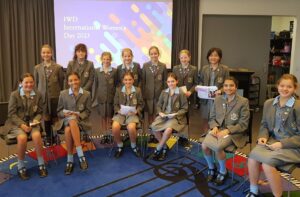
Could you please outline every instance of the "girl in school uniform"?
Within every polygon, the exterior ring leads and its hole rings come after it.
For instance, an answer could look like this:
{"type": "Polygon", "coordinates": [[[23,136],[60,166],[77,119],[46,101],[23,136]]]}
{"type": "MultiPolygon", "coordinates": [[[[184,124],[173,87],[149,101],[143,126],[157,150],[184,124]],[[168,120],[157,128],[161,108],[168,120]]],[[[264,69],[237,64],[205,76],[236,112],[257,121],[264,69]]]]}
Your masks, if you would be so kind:
{"type": "Polygon", "coordinates": [[[11,93],[9,101],[8,110],[8,119],[5,125],[5,130],[10,137],[16,136],[17,140],[18,168],[18,175],[22,180],[26,180],[30,177],[26,169],[24,160],[28,137],[31,136],[34,143],[36,154],[37,152],[38,166],[39,164],[38,171],[40,177],[46,177],[48,174],[44,161],[42,154],[42,144],[40,122],[42,117],[43,111],[43,100],[42,96],[38,90],[34,90],[34,78],[32,74],[27,73],[22,76],[22,87],[11,93]]]}
{"type": "Polygon", "coordinates": [[[84,170],[88,169],[88,164],[83,152],[82,147],[80,141],[80,130],[84,130],[87,131],[91,130],[91,126],[89,122],[89,118],[91,111],[91,97],[89,92],[80,87],[80,78],[79,74],[75,72],[72,72],[67,75],[68,84],[70,88],[65,90],[61,91],[57,110],[58,116],[61,119],[56,123],[55,128],[56,131],[64,129],[68,155],[67,156],[67,163],[65,169],[65,174],[69,176],[72,172],[74,167],[73,150],[74,144],[76,149],[77,155],[79,159],[81,169],[84,170]]]}
{"type": "Polygon", "coordinates": [[[108,129],[108,125],[111,125],[111,121],[113,114],[113,101],[115,93],[117,80],[117,71],[115,68],[111,67],[112,56],[110,52],[103,52],[101,55],[102,67],[96,69],[95,72],[95,78],[93,86],[93,106],[97,106],[98,114],[100,115],[101,119],[101,131],[107,131],[108,129]]]}
{"type": "Polygon", "coordinates": [[[140,65],[139,63],[133,62],[133,53],[131,49],[129,48],[125,48],[122,50],[122,54],[123,64],[122,64],[117,67],[118,81],[118,87],[123,86],[123,77],[126,72],[132,72],[134,77],[134,84],[132,84],[136,87],[141,87],[141,74],[142,76],[140,65]]]}
{"type": "Polygon", "coordinates": [[[295,96],[295,92],[297,88],[297,79],[294,75],[288,74],[284,74],[278,81],[277,85],[279,96],[265,101],[263,110],[263,114],[256,147],[250,153],[248,161],[248,166],[250,182],[250,191],[247,196],[259,196],[258,187],[258,183],[260,172],[260,164],[261,164],[269,183],[274,196],[282,196],[282,187],[280,175],[276,168],[287,164],[300,163],[300,101],[295,96]]]}
{"type": "Polygon", "coordinates": [[[156,104],[158,100],[160,94],[162,90],[166,88],[166,83],[165,83],[167,76],[167,72],[166,65],[163,63],[159,61],[160,52],[159,51],[158,47],[154,46],[150,46],[149,51],[150,61],[145,63],[144,63],[142,71],[142,90],[146,105],[146,110],[148,113],[148,117],[149,123],[150,125],[153,121],[155,117],[156,113],[156,104]]]}
{"type": "MultiPolygon", "coordinates": [[[[222,58],[222,50],[218,48],[210,48],[206,56],[209,64],[202,67],[199,73],[199,85],[204,86],[217,86],[218,89],[215,93],[215,95],[221,95],[222,93],[222,89],[224,81],[224,79],[228,77],[229,75],[229,71],[228,67],[220,63],[222,58]]],[[[213,100],[209,99],[210,100],[200,99],[200,106],[201,116],[203,120],[202,131],[204,131],[208,130],[208,122],[210,111],[213,105],[213,100]]]]}
{"type": "Polygon", "coordinates": [[[52,123],[54,122],[57,117],[57,110],[56,112],[58,102],[59,94],[62,89],[63,91],[64,81],[64,73],[62,67],[54,62],[52,59],[53,50],[50,45],[42,45],[41,51],[41,55],[43,62],[35,66],[34,70],[35,84],[36,87],[42,95],[43,105],[43,114],[44,126],[47,137],[47,142],[49,143],[53,142],[53,138],[51,128],[52,123]]]}
{"type": "Polygon", "coordinates": [[[112,133],[114,137],[114,141],[115,141],[118,147],[115,153],[115,158],[118,158],[122,156],[124,147],[123,148],[123,143],[121,139],[121,132],[120,134],[121,125],[126,125],[127,127],[130,139],[131,145],[132,150],[135,156],[139,157],[141,156],[140,151],[136,145],[137,136],[137,132],[136,128],[139,123],[141,118],[144,105],[143,100],[142,94],[140,88],[134,86],[134,74],[131,72],[125,72],[123,76],[123,86],[117,88],[116,93],[114,99],[114,110],[115,114],[113,118],[112,129],[112,133]],[[121,109],[121,105],[134,107],[135,111],[127,114],[123,114],[121,109]]]}
{"type": "Polygon", "coordinates": [[[197,69],[195,66],[191,65],[190,66],[191,55],[189,51],[185,49],[179,52],[180,65],[174,66],[173,69],[173,73],[177,76],[178,80],[178,87],[180,87],[185,86],[187,91],[185,93],[186,97],[188,98],[192,95],[195,90],[195,86],[196,86],[198,82],[197,83],[198,78],[197,73],[197,69]]]}
{"type": "MultiPolygon", "coordinates": [[[[92,61],[87,60],[87,46],[84,44],[80,43],[75,46],[75,48],[73,60],[68,63],[68,65],[66,73],[67,77],[70,73],[75,72],[76,72],[80,75],[81,86],[83,89],[91,92],[94,79],[94,75],[95,71],[94,69],[94,65],[92,61]]],[[[68,84],[68,80],[66,80],[66,87],[69,88],[68,84]]]]}
{"type": "Polygon", "coordinates": [[[177,76],[173,73],[169,73],[167,77],[167,82],[168,88],[162,91],[159,98],[157,105],[157,112],[158,116],[156,117],[154,121],[151,125],[151,129],[159,143],[154,151],[150,156],[151,159],[161,161],[165,160],[167,155],[167,147],[166,143],[169,138],[173,132],[181,132],[187,123],[186,116],[188,109],[188,102],[185,94],[177,87],[178,81],[177,76]]]}
{"type": "Polygon", "coordinates": [[[214,181],[215,185],[223,185],[227,177],[227,172],[225,164],[226,159],[226,155],[224,151],[226,149],[238,147],[239,148],[243,147],[246,143],[247,137],[245,133],[248,127],[249,118],[250,116],[248,99],[240,96],[237,93],[237,89],[238,85],[236,79],[232,77],[227,77],[224,81],[223,87],[224,95],[218,95],[215,100],[212,110],[210,114],[209,125],[209,132],[206,136],[202,144],[202,149],[204,153],[204,157],[208,164],[208,172],[207,181],[210,182],[214,181]],[[219,170],[217,171],[214,163],[212,154],[213,150],[215,152],[219,165],[219,170]]]}

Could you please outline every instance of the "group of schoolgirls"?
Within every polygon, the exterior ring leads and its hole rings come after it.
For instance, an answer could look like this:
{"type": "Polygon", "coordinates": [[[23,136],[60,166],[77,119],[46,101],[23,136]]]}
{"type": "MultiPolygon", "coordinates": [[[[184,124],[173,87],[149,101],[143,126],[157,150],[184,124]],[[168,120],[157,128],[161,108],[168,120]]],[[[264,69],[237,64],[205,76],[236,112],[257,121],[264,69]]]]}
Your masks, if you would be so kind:
{"type": "MultiPolygon", "coordinates": [[[[102,132],[112,125],[112,132],[117,148],[114,155],[117,159],[122,156],[124,149],[120,131],[122,125],[126,125],[130,139],[132,152],[138,157],[142,156],[136,144],[137,134],[136,128],[141,119],[143,111],[147,111],[151,130],[158,141],[156,148],[149,157],[154,160],[162,161],[166,159],[168,146],[165,144],[173,132],[180,132],[187,123],[186,115],[189,105],[188,99],[196,90],[196,85],[217,86],[216,96],[215,100],[208,100],[200,99],[200,107],[201,115],[204,120],[203,126],[208,132],[202,144],[205,159],[208,164],[207,181],[213,182],[217,185],[223,185],[228,175],[225,163],[226,156],[224,150],[231,147],[237,148],[245,146],[246,140],[245,133],[248,127],[250,114],[248,99],[237,94],[238,83],[236,79],[230,76],[228,67],[220,63],[222,58],[222,51],[218,48],[211,48],[207,54],[208,65],[203,66],[199,72],[195,66],[190,65],[191,54],[187,49],[179,52],[180,65],[174,66],[172,73],[167,73],[166,64],[159,62],[160,50],[155,46],[149,47],[149,53],[150,61],[145,63],[142,69],[139,64],[133,61],[133,52],[128,47],[122,50],[123,63],[116,68],[111,67],[112,57],[110,52],[103,52],[101,56],[102,67],[95,69],[91,61],[87,61],[87,47],[83,44],[78,44],[75,48],[73,60],[68,65],[65,80],[63,71],[61,66],[52,61],[52,48],[48,45],[44,45],[41,50],[42,63],[35,66],[34,75],[27,73],[22,78],[21,87],[10,95],[8,111],[7,131],[16,135],[18,143],[18,174],[23,181],[29,178],[24,162],[24,158],[28,136],[32,137],[37,154],[40,177],[46,177],[48,173],[42,155],[42,143],[40,131],[42,125],[50,139],[51,127],[54,123],[54,130],[64,130],[68,153],[65,174],[70,175],[74,169],[73,148],[75,146],[81,169],[86,170],[88,165],[80,143],[80,130],[90,130],[89,116],[92,106],[96,106],[101,119],[102,132]],[[124,114],[121,105],[135,107],[134,111],[124,114]],[[212,152],[216,153],[219,170],[215,165],[212,152]],[[185,86],[186,91],[181,90],[181,86],[185,86]]],[[[278,81],[278,97],[265,101],[262,120],[256,147],[250,153],[248,165],[250,176],[250,191],[246,196],[258,196],[259,165],[262,164],[274,195],[279,197],[282,193],[282,188],[276,167],[289,163],[296,163],[300,161],[300,103],[294,94],[297,87],[297,80],[295,76],[286,73],[278,81]]]]}

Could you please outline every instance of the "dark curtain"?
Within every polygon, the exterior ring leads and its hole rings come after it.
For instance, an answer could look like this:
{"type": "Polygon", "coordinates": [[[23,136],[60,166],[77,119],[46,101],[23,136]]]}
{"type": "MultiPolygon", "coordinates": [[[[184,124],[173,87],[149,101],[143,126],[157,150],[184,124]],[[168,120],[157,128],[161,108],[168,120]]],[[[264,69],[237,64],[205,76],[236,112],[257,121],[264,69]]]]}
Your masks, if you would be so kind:
{"type": "Polygon", "coordinates": [[[198,50],[199,28],[199,12],[200,0],[173,0],[173,13],[172,36],[172,54],[171,63],[172,67],[179,64],[179,59],[178,55],[181,49],[188,49],[191,53],[191,64],[198,67],[198,50]]]}
{"type": "Polygon", "coordinates": [[[11,91],[15,89],[19,78],[24,72],[33,72],[34,66],[40,62],[40,49],[43,44],[50,44],[55,50],[54,11],[54,7],[53,0],[1,0],[0,3],[0,75],[0,82],[1,86],[0,91],[0,101],[7,101],[11,91]]]}

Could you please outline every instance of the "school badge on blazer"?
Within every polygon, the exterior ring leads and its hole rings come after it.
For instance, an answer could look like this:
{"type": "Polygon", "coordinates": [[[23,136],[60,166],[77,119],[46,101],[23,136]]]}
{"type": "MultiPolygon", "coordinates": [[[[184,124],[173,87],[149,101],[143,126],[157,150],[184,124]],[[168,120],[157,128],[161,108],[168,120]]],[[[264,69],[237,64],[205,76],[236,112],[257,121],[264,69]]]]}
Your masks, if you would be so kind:
{"type": "Polygon", "coordinates": [[[85,78],[89,77],[89,72],[85,72],[84,75],[85,78]]]}
{"type": "Polygon", "coordinates": [[[235,113],[231,113],[231,114],[230,116],[231,120],[235,120],[233,121],[238,120],[239,117],[238,114],[235,113]]]}

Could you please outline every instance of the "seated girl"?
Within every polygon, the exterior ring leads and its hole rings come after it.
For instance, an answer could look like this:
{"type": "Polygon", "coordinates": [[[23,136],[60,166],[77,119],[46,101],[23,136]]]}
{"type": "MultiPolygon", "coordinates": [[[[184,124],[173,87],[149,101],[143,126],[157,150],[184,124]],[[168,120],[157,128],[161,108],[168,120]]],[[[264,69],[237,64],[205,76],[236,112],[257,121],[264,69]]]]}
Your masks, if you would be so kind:
{"type": "Polygon", "coordinates": [[[249,156],[248,164],[250,183],[250,191],[247,195],[248,197],[253,196],[258,196],[258,183],[260,172],[260,163],[262,167],[269,182],[272,192],[274,196],[282,196],[282,187],[280,175],[276,168],[287,164],[300,163],[300,101],[295,98],[295,93],[297,86],[297,79],[294,75],[288,74],[284,74],[278,81],[277,86],[279,95],[278,97],[267,100],[264,104],[262,120],[256,147],[252,150],[249,156]]]}
{"type": "Polygon", "coordinates": [[[16,136],[17,140],[18,168],[18,176],[23,180],[29,179],[29,175],[26,169],[24,160],[28,137],[31,136],[34,143],[35,149],[37,156],[39,168],[38,171],[40,177],[46,177],[48,174],[44,161],[42,154],[42,145],[40,121],[41,121],[43,109],[43,103],[41,93],[34,89],[34,79],[33,74],[27,73],[22,76],[22,86],[15,91],[11,93],[9,101],[8,110],[8,119],[5,125],[5,131],[8,131],[8,135],[12,136],[16,136]]]}
{"type": "Polygon", "coordinates": [[[226,157],[224,150],[232,147],[235,148],[240,148],[245,146],[248,136],[244,134],[247,131],[250,114],[249,109],[249,103],[247,99],[237,94],[237,87],[238,85],[236,79],[232,77],[226,77],[223,84],[224,95],[220,95],[215,98],[214,103],[211,110],[209,122],[209,132],[206,136],[202,144],[202,149],[204,153],[204,156],[208,164],[208,171],[207,182],[213,182],[217,185],[223,185],[227,177],[227,170],[225,165],[226,157]],[[219,164],[219,168],[218,173],[213,160],[212,151],[214,151],[216,155],[219,164]]]}
{"type": "Polygon", "coordinates": [[[118,147],[115,153],[115,158],[118,158],[122,156],[124,147],[123,148],[123,143],[121,139],[121,126],[126,125],[129,134],[131,145],[132,150],[136,157],[141,157],[140,151],[136,145],[137,136],[137,132],[136,128],[140,121],[139,121],[142,115],[142,111],[144,106],[143,99],[140,88],[133,86],[134,80],[134,75],[130,72],[126,72],[123,76],[123,86],[117,88],[114,98],[114,110],[115,114],[113,118],[112,129],[112,133],[114,137],[114,141],[115,141],[118,147]],[[126,113],[121,106],[130,106],[135,109],[126,113]]]}
{"type": "Polygon", "coordinates": [[[173,132],[181,132],[187,123],[186,116],[188,109],[188,102],[186,97],[184,93],[177,87],[178,81],[177,76],[173,73],[169,73],[167,77],[167,82],[168,88],[162,91],[159,98],[157,105],[157,111],[158,115],[153,122],[150,127],[155,136],[159,143],[154,151],[150,156],[151,159],[156,160],[162,161],[166,159],[167,153],[167,147],[166,143],[169,138],[173,132]]]}
{"type": "Polygon", "coordinates": [[[68,84],[70,88],[65,90],[61,91],[59,98],[58,106],[57,111],[60,119],[55,126],[56,131],[64,129],[68,155],[67,156],[67,162],[65,170],[65,174],[69,176],[72,172],[74,167],[73,151],[73,147],[75,144],[77,155],[79,157],[80,167],[84,171],[88,168],[88,164],[83,152],[80,140],[80,130],[88,131],[91,130],[91,126],[89,122],[89,118],[91,111],[91,100],[90,93],[80,87],[80,79],[79,74],[75,72],[72,72],[67,75],[68,84]]]}

